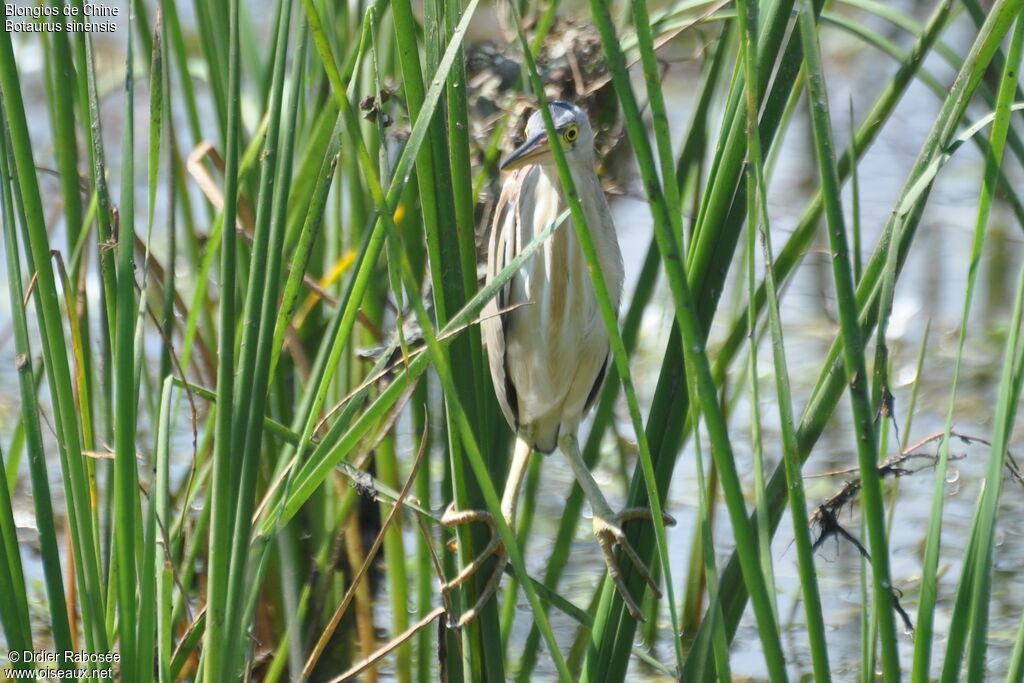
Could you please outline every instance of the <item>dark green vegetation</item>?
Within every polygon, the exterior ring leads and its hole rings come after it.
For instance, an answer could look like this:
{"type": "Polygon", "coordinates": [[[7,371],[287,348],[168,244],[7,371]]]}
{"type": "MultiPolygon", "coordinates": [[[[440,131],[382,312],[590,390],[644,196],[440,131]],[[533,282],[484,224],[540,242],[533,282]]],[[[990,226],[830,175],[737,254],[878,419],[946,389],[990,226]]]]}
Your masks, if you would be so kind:
{"type": "MultiPolygon", "coordinates": [[[[126,2],[113,37],[65,31],[0,35],[0,198],[10,317],[2,321],[4,364],[15,368],[21,408],[0,433],[0,622],[9,650],[119,652],[121,681],[328,680],[353,669],[367,681],[382,671],[399,680],[622,680],[643,675],[729,681],[741,616],[760,641],[757,665],[774,682],[805,670],[817,681],[852,677],[836,667],[814,544],[843,530],[862,541],[860,680],[1024,679],[1024,619],[1013,633],[992,628],[1002,494],[1020,496],[1020,474],[1008,457],[1024,374],[1024,267],[981,259],[994,206],[1024,220],[1014,183],[1023,160],[1018,81],[1024,38],[1020,0],[936,2],[925,23],[872,0],[685,2],[660,7],[590,0],[588,26],[558,21],[559,12],[587,15],[587,7],[524,2],[493,7],[450,0],[356,2],[126,2]],[[540,457],[528,473],[516,535],[497,513],[512,436],[495,404],[475,322],[488,298],[545,239],[541,236],[485,290],[477,285],[478,236],[499,182],[497,167],[518,92],[534,102],[545,89],[589,103],[618,180],[638,186],[654,221],[650,247],[622,311],[613,310],[599,269],[593,273],[614,356],[583,452],[592,465],[604,450],[631,478],[625,504],[650,506],[658,523],[627,526],[631,541],[665,583],[664,599],[644,601],[648,622],[638,627],[595,561],[596,591],[569,595],[562,584],[581,519],[582,495],[574,487],[540,559],[521,552],[538,524],[540,457]],[[942,373],[945,434],[935,439],[934,480],[914,591],[893,577],[889,541],[898,491],[894,417],[910,422],[915,407],[890,409],[895,382],[887,337],[905,265],[915,253],[934,183],[953,153],[973,147],[985,158],[968,191],[977,198],[971,251],[952,260],[965,284],[955,348],[933,361],[926,332],[914,357],[942,373]],[[961,367],[980,275],[1014,293],[996,312],[984,467],[954,588],[939,581],[948,553],[944,517],[961,367]],[[858,165],[917,81],[931,88],[940,105],[883,226],[861,227],[858,165]],[[461,509],[490,509],[512,561],[502,589],[477,621],[457,633],[442,626],[475,602],[476,582],[448,597],[438,587],[489,540],[487,528],[459,528],[455,554],[436,518],[451,500],[461,509]],[[817,380],[793,375],[785,289],[815,243],[827,253],[824,277],[836,316],[812,358],[817,380]],[[821,35],[858,40],[880,82],[853,131],[838,129],[830,112],[821,35]],[[787,230],[771,230],[768,188],[787,181],[774,172],[784,134],[806,138],[815,186],[787,230]],[[857,483],[814,511],[801,473],[827,426],[839,423],[857,483]],[[674,562],[662,517],[676,467],[697,456],[690,563],[674,562]],[[698,54],[685,130],[671,130],[663,55],[684,45],[698,54]],[[771,536],[788,511],[800,590],[781,608],[771,536]],[[638,370],[641,322],[664,302],[673,323],[653,368],[638,370]],[[495,24],[494,11],[506,16],[511,45],[467,57],[469,23],[495,24]],[[558,71],[556,53],[572,31],[589,49],[558,71]],[[955,74],[943,83],[926,68],[942,60],[955,74]],[[555,610],[572,618],[573,629],[553,630],[555,610]],[[838,512],[856,500],[861,528],[838,512]],[[19,515],[34,516],[35,531],[15,528],[19,515]],[[613,430],[636,448],[609,447],[613,430]],[[794,654],[792,622],[807,631],[794,654]],[[110,43],[128,47],[112,69],[110,43]],[[997,637],[1006,656],[989,658],[997,637]]],[[[569,201],[575,231],[591,263],[595,251],[578,202],[569,201]]],[[[644,582],[624,565],[631,594],[644,596],[644,582]]],[[[84,9],[83,0],[50,0],[49,7],[84,9]]],[[[556,145],[564,186],[572,184],[556,145]]]]}

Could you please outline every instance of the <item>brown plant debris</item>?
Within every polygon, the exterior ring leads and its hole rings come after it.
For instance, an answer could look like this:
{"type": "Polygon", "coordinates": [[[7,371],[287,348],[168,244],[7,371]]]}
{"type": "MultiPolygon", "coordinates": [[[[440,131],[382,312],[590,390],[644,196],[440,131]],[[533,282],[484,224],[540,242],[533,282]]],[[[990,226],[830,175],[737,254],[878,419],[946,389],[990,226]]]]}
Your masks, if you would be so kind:
{"type": "MultiPolygon", "coordinates": [[[[870,562],[870,554],[863,544],[849,531],[840,524],[839,517],[844,507],[855,502],[862,485],[862,478],[858,477],[844,482],[843,486],[819,505],[809,517],[809,525],[820,533],[811,548],[817,552],[829,538],[845,539],[855,546],[860,554],[870,562]]],[[[878,473],[881,478],[906,476],[937,466],[940,460],[939,452],[944,436],[944,432],[937,432],[921,440],[882,462],[878,466],[878,473]],[[929,445],[934,445],[934,452],[929,452],[922,450],[929,445]]],[[[1009,451],[1005,455],[1005,465],[1009,477],[1019,485],[1024,486],[1024,474],[1009,451]]],[[[897,588],[892,587],[893,608],[899,613],[908,632],[913,631],[913,625],[908,614],[902,607],[899,600],[903,593],[897,588]]],[[[979,444],[991,446],[990,442],[982,438],[952,431],[949,437],[967,445],[979,444]]],[[[846,469],[808,475],[808,478],[845,475],[859,472],[859,468],[846,469]]],[[[949,453],[949,462],[967,458],[967,453],[949,453]]]]}

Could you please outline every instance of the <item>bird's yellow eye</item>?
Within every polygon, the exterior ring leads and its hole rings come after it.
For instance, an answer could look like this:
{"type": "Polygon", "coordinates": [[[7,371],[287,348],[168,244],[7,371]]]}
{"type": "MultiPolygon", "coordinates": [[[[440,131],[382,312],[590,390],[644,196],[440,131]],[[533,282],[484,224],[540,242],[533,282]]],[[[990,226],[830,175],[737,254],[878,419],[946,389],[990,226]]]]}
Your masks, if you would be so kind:
{"type": "Polygon", "coordinates": [[[563,133],[563,138],[568,142],[574,142],[578,138],[579,132],[578,127],[574,124],[572,124],[566,128],[563,133]]]}

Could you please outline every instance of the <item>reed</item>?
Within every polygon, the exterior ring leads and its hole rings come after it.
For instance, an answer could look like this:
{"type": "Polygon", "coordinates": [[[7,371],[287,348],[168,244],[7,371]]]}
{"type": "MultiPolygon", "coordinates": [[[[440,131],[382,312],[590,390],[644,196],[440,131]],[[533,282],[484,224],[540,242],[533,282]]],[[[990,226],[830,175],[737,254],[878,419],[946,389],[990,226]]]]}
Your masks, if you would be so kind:
{"type": "Polygon", "coordinates": [[[18,662],[15,651],[117,653],[120,678],[133,681],[330,680],[726,680],[748,673],[770,679],[873,680],[1023,680],[1024,628],[995,610],[1007,585],[997,563],[1022,551],[1000,541],[1000,529],[1024,482],[1012,456],[1024,369],[1024,269],[987,260],[997,223],[1024,220],[1016,182],[1024,160],[1018,76],[1024,42],[1020,0],[937,2],[925,20],[875,0],[631,1],[464,3],[459,0],[247,3],[125,2],[111,35],[69,30],[82,0],[49,0],[59,17],[2,17],[63,28],[0,34],[0,209],[7,295],[0,321],[0,347],[17,376],[17,412],[0,418],[0,621],[11,667],[107,670],[106,662],[18,662]],[[652,509],[654,523],[627,526],[629,540],[666,588],[657,602],[628,562],[624,579],[648,618],[639,630],[598,560],[596,544],[576,540],[585,510],[575,484],[552,506],[550,461],[533,456],[514,534],[498,510],[511,440],[491,387],[477,323],[489,299],[568,218],[591,268],[612,360],[582,448],[588,466],[618,471],[611,498],[652,509]],[[623,239],[640,239],[635,282],[615,311],[561,149],[554,153],[570,207],[486,287],[478,281],[478,245],[502,179],[496,168],[522,101],[534,103],[567,95],[589,103],[606,153],[600,171],[650,211],[650,233],[619,224],[623,239]],[[923,225],[944,203],[936,189],[952,161],[979,151],[971,248],[944,258],[966,283],[954,321],[929,320],[909,350],[894,333],[900,296],[917,290],[913,264],[929,257],[923,225]],[[880,226],[865,221],[873,185],[865,175],[874,143],[900,125],[901,101],[929,91],[938,105],[880,226]],[[448,503],[491,512],[510,561],[503,589],[465,629],[448,628],[484,588],[476,577],[449,596],[439,587],[491,540],[486,525],[447,531],[437,520],[448,503]],[[831,570],[821,545],[832,537],[842,558],[859,562],[860,672],[845,670],[831,570]],[[818,244],[827,256],[817,344],[807,344],[793,290],[818,244]],[[973,519],[951,527],[949,477],[964,440],[974,445],[973,519]],[[882,77],[847,107],[835,100],[838,51],[823,36],[842,39],[849,63],[882,77]],[[908,547],[898,526],[907,501],[923,510],[916,583],[895,548],[908,547]],[[808,141],[808,192],[781,213],[774,193],[796,196],[790,149],[800,136],[808,141]],[[982,317],[976,307],[978,277],[1015,285],[1013,301],[982,317]],[[911,459],[928,457],[931,496],[891,483],[911,459]],[[981,394],[992,405],[984,434],[962,435],[966,403],[981,394]],[[834,465],[820,440],[844,443],[843,481],[805,478],[834,465]],[[677,126],[678,73],[696,73],[686,127],[677,126]],[[469,38],[493,10],[503,15],[490,52],[469,38]],[[988,374],[965,382],[975,348],[1001,360],[988,374]],[[910,421],[941,424],[941,432],[911,449],[910,421]],[[757,640],[755,665],[735,647],[742,620],[757,640]],[[908,388],[896,378],[903,366],[917,369],[908,388]],[[855,506],[860,527],[835,513],[855,506]],[[665,529],[663,511],[680,518],[680,528],[665,529]],[[891,401],[906,389],[910,409],[891,401]]]}

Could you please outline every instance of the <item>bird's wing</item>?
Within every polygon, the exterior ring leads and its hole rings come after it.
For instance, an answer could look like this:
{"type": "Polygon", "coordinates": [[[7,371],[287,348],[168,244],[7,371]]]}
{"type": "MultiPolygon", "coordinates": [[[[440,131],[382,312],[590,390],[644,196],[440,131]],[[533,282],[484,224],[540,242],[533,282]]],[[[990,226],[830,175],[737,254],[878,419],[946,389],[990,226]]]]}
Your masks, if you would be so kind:
{"type": "MultiPolygon", "coordinates": [[[[518,395],[514,384],[507,371],[506,342],[514,317],[507,313],[497,315],[511,304],[512,278],[502,286],[484,310],[483,331],[495,393],[504,415],[513,429],[518,429],[518,395]]],[[[520,199],[523,180],[519,175],[529,172],[529,168],[517,169],[504,185],[495,212],[489,239],[486,280],[488,284],[515,256],[521,247],[519,231],[517,227],[520,217],[520,199]]]]}

